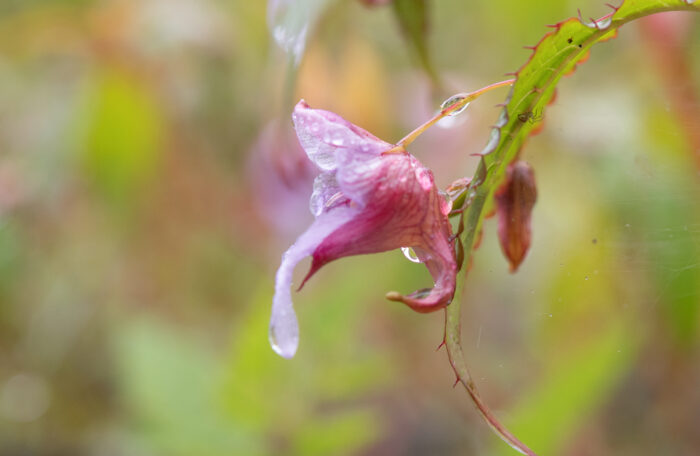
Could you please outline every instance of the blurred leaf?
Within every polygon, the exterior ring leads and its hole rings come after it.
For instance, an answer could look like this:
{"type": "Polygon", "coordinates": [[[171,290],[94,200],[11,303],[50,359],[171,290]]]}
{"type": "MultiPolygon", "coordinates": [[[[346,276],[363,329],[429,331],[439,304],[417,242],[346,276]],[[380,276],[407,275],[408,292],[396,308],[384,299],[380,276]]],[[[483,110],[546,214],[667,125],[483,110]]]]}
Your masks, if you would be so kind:
{"type": "Polygon", "coordinates": [[[114,202],[128,202],[152,175],[160,155],[163,129],[163,120],[153,95],[143,83],[134,76],[122,70],[113,67],[103,69],[95,74],[87,98],[87,107],[80,120],[85,130],[83,157],[86,172],[103,195],[114,202]]]}
{"type": "Polygon", "coordinates": [[[427,36],[429,24],[427,0],[394,0],[392,4],[396,17],[410,47],[414,53],[422,67],[433,81],[439,86],[439,77],[431,62],[429,50],[427,42],[427,36]]]}
{"type": "MultiPolygon", "coordinates": [[[[568,353],[566,357],[562,358],[548,366],[547,372],[537,384],[534,389],[523,394],[523,400],[517,407],[508,420],[514,433],[534,449],[537,454],[548,455],[561,454],[577,429],[590,418],[592,412],[605,402],[607,395],[614,389],[622,375],[626,372],[635,359],[638,345],[637,339],[621,319],[612,320],[595,335],[591,334],[586,342],[568,353]]],[[[500,445],[498,454],[511,455],[513,451],[500,445]]]]}
{"type": "Polygon", "coordinates": [[[245,433],[232,421],[225,418],[216,401],[215,387],[219,370],[215,359],[192,338],[151,320],[123,322],[114,334],[117,359],[124,403],[131,414],[137,429],[141,429],[147,442],[159,453],[171,455],[200,455],[261,454],[260,442],[245,433]]]}
{"type": "Polygon", "coordinates": [[[649,257],[653,270],[653,277],[660,294],[661,310],[674,337],[678,343],[687,347],[692,345],[695,340],[700,322],[700,267],[698,260],[700,253],[697,231],[693,228],[698,226],[697,212],[693,211],[695,199],[679,199],[670,195],[666,198],[660,198],[660,194],[656,191],[656,198],[649,198],[650,206],[646,212],[649,218],[645,221],[651,229],[649,237],[645,243],[649,250],[649,257]]]}
{"type": "Polygon", "coordinates": [[[378,417],[366,409],[327,417],[325,419],[316,421],[305,427],[294,436],[294,442],[295,454],[307,456],[344,455],[355,454],[377,438],[380,432],[378,417]]]}

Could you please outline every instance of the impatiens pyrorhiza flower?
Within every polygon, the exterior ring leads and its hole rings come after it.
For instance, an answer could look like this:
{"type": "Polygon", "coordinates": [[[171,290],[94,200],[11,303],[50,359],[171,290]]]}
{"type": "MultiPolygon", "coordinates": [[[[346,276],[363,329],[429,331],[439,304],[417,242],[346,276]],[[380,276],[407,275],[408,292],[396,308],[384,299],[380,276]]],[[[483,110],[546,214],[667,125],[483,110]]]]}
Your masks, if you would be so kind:
{"type": "Polygon", "coordinates": [[[453,239],[448,217],[451,205],[438,192],[432,173],[402,147],[387,143],[331,112],[311,108],[302,100],[295,107],[293,121],[301,145],[310,159],[322,171],[315,180],[310,202],[310,210],[316,218],[311,225],[283,255],[277,274],[270,326],[270,340],[274,350],[283,357],[293,357],[298,345],[298,324],[291,298],[292,273],[295,266],[308,255],[312,256],[312,265],[301,286],[325,264],[346,256],[375,253],[406,247],[412,248],[421,262],[425,264],[434,281],[434,288],[418,291],[406,296],[393,292],[387,294],[388,299],[405,303],[417,312],[430,312],[449,305],[454,295],[457,269],[453,239]]]}

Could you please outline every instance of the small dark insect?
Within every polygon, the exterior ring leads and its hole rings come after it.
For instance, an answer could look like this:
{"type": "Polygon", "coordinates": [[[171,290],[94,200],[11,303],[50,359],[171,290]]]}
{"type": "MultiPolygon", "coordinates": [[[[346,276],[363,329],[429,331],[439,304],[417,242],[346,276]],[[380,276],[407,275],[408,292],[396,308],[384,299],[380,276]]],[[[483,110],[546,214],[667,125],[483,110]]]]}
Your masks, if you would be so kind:
{"type": "Polygon", "coordinates": [[[581,48],[582,48],[582,44],[578,44],[578,47],[581,48]]]}
{"type": "Polygon", "coordinates": [[[528,111],[518,114],[518,120],[524,123],[527,122],[531,124],[537,123],[543,119],[542,110],[536,111],[528,111]]]}
{"type": "Polygon", "coordinates": [[[570,38],[566,40],[568,41],[567,42],[570,44],[574,41],[572,40],[574,39],[570,38]]]}

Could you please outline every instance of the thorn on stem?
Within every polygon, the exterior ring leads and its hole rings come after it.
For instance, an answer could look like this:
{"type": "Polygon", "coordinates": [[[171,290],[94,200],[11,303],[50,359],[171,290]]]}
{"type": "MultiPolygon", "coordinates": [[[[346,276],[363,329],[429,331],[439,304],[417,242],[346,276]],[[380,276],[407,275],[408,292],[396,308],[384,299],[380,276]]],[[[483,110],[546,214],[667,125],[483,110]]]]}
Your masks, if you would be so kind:
{"type": "Polygon", "coordinates": [[[458,377],[456,377],[456,379],[452,387],[455,388],[460,381],[460,378],[458,377]]]}
{"type": "Polygon", "coordinates": [[[444,338],[443,339],[436,349],[436,351],[440,350],[444,345],[445,347],[446,342],[444,338]]]}

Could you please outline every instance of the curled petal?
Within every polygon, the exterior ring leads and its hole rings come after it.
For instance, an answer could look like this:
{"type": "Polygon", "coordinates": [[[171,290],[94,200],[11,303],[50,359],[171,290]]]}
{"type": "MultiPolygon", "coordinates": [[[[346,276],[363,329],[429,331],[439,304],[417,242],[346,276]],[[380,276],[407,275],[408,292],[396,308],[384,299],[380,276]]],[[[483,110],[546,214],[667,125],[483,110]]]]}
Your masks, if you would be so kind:
{"type": "Polygon", "coordinates": [[[274,350],[280,355],[286,358],[293,357],[297,349],[299,336],[298,323],[293,307],[290,291],[294,267],[303,259],[311,254],[325,237],[352,218],[355,212],[352,208],[345,207],[338,207],[331,214],[322,214],[312,224],[282,256],[282,261],[276,275],[276,280],[269,331],[270,342],[274,350]]]}
{"type": "Polygon", "coordinates": [[[405,296],[395,292],[387,293],[386,298],[390,300],[404,303],[417,312],[426,313],[445,307],[452,301],[455,292],[457,267],[453,255],[443,256],[438,253],[453,252],[453,247],[446,242],[441,246],[433,245],[432,255],[422,247],[412,247],[420,260],[425,263],[435,283],[433,288],[422,289],[405,296]]]}

